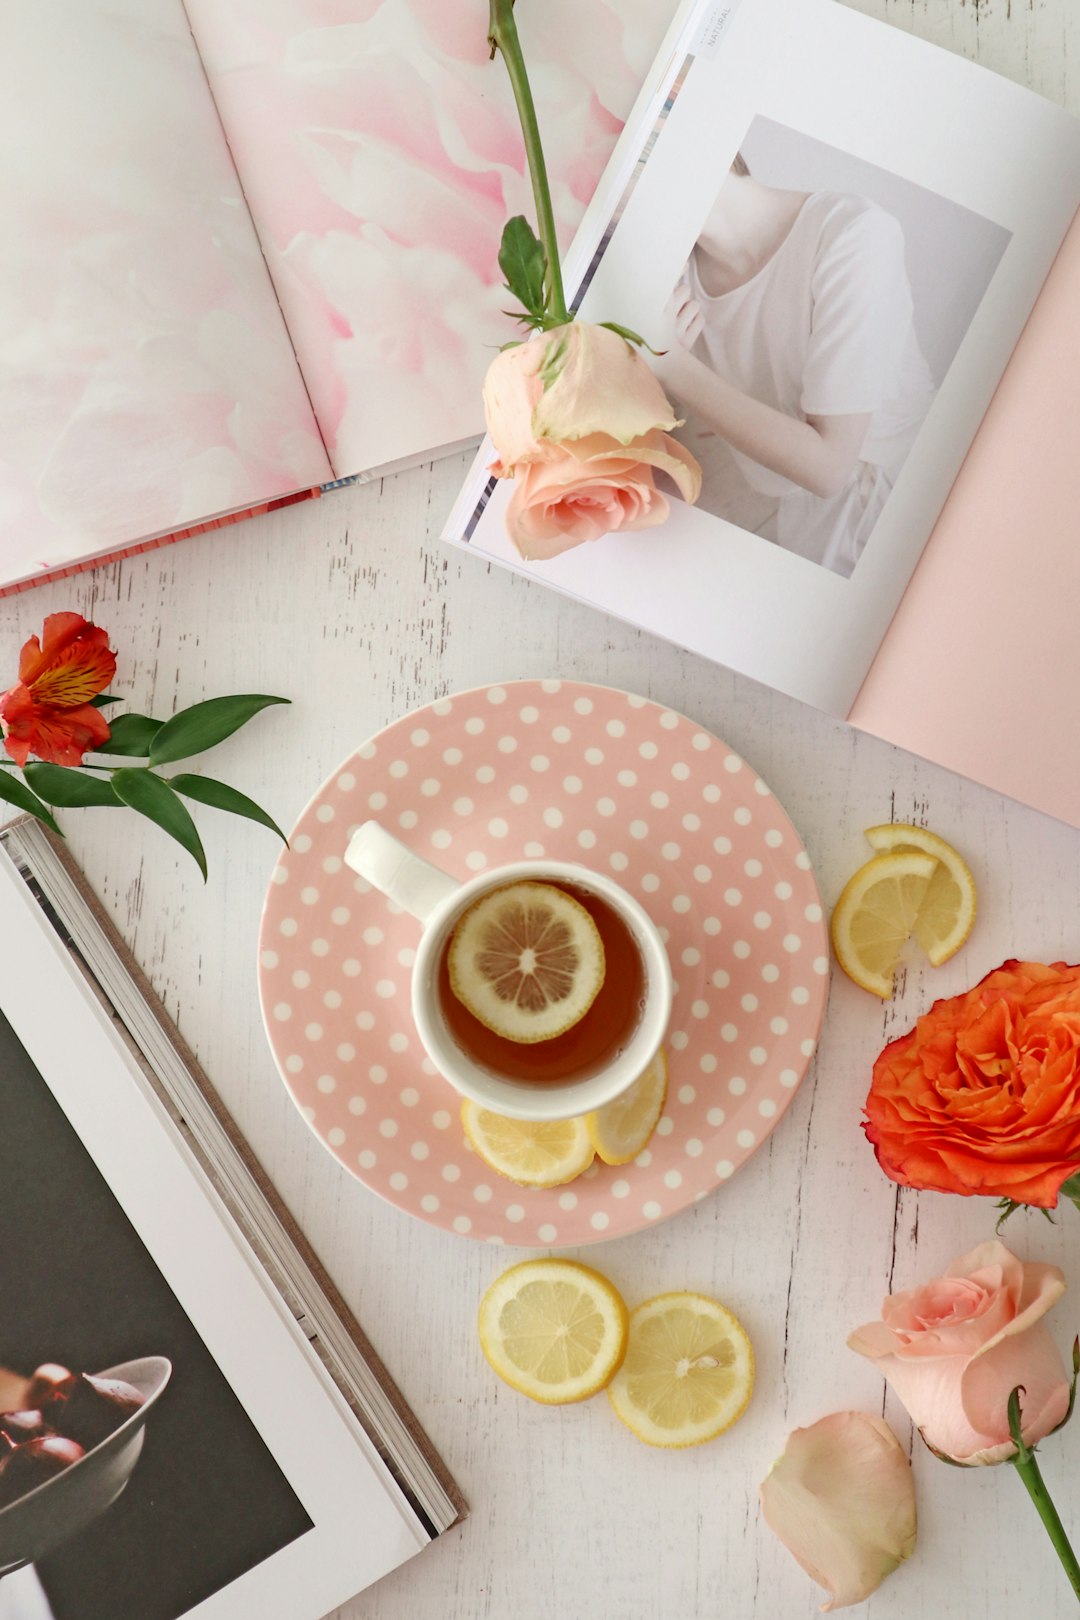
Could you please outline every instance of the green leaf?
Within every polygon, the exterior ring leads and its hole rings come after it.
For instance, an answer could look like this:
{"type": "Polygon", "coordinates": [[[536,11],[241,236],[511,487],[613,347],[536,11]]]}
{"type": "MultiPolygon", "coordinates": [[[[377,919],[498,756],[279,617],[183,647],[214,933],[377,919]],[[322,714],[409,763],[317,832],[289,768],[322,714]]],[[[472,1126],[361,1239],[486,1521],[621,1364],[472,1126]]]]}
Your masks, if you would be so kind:
{"type": "Polygon", "coordinates": [[[626,327],[616,322],[600,322],[599,325],[617,334],[630,344],[648,349],[651,354],[658,356],[667,351],[658,351],[651,347],[641,335],[626,327]]]}
{"type": "Polygon", "coordinates": [[[72,767],[63,767],[48,763],[29,763],[24,769],[24,775],[35,791],[49,804],[64,808],[99,806],[119,807],[122,802],[116,795],[108,778],[85,774],[72,767]]]}
{"type": "Polygon", "coordinates": [[[273,831],[287,846],[288,842],[284,834],[267,812],[245,795],[224,783],[196,774],[183,774],[168,779],[168,785],[175,791],[203,804],[253,820],[273,831]]]}
{"type": "Polygon", "coordinates": [[[34,816],[55,832],[63,836],[57,823],[47,808],[22,780],[11,775],[6,769],[0,772],[0,800],[11,804],[21,810],[34,816]]]}
{"type": "Polygon", "coordinates": [[[1080,1172],[1070,1177],[1062,1183],[1059,1189],[1059,1207],[1062,1194],[1068,1198],[1079,1211],[1080,1209],[1080,1172]]]}
{"type": "Polygon", "coordinates": [[[507,288],[532,316],[542,316],[545,312],[546,257],[543,245],[524,216],[518,215],[509,220],[504,228],[498,256],[499,265],[506,279],[507,288]]]}
{"type": "Polygon", "coordinates": [[[110,736],[108,742],[95,751],[99,754],[145,758],[149,755],[150,747],[156,735],[162,728],[162,722],[140,714],[124,713],[110,724],[110,736]]]}
{"type": "Polygon", "coordinates": [[[106,707],[117,702],[122,701],[119,696],[112,696],[104,694],[100,694],[90,699],[90,705],[101,708],[106,707]]]}
{"type": "Polygon", "coordinates": [[[234,695],[204,701],[178,713],[164,724],[153,740],[148,757],[153,765],[175,762],[205,751],[231,735],[265,707],[290,701],[279,697],[260,695],[234,695]]]}
{"type": "Polygon", "coordinates": [[[146,769],[120,768],[113,773],[112,782],[116,792],[122,801],[157,824],[187,850],[196,861],[205,881],[207,874],[205,853],[195,825],[184,803],[166,782],[146,769]]]}

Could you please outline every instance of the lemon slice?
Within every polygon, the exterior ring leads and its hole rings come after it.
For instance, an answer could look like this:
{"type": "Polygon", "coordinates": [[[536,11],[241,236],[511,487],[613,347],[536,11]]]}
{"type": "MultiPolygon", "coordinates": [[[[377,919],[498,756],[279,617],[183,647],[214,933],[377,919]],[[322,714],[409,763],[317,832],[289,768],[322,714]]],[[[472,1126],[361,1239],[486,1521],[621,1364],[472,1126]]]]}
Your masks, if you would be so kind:
{"type": "Polygon", "coordinates": [[[662,1114],[667,1091],[667,1058],[662,1048],[636,1082],[613,1101],[585,1116],[589,1136],[599,1158],[609,1165],[622,1165],[632,1160],[644,1148],[651,1137],[662,1114]]]}
{"type": "Polygon", "coordinates": [[[499,1035],[518,1043],[535,1043],[564,1033],[585,1015],[603,984],[605,968],[604,948],[596,925],[585,907],[563,890],[543,883],[520,882],[489,892],[463,915],[453,933],[447,958],[452,992],[481,1023],[499,1035]]]}
{"type": "Polygon", "coordinates": [[[481,1348],[492,1369],[515,1390],[543,1404],[567,1404],[588,1398],[606,1386],[624,1358],[627,1340],[627,1309],[620,1295],[607,1278],[575,1261],[550,1259],[523,1262],[502,1273],[489,1288],[480,1303],[478,1325],[481,1348]]]}
{"type": "Polygon", "coordinates": [[[681,1449],[708,1441],[730,1427],[746,1409],[753,1388],[754,1360],[750,1339],[734,1315],[718,1302],[694,1292],[677,1292],[656,1296],[631,1312],[625,1360],[607,1389],[612,1406],[620,1420],[647,1444],[681,1449]]]}
{"type": "Polygon", "coordinates": [[[934,857],[915,850],[895,850],[873,857],[851,877],[833,911],[831,926],[832,943],[839,965],[856,984],[886,999],[892,994],[894,969],[902,948],[911,935],[938,863],[934,857]]]}
{"type": "Polygon", "coordinates": [[[887,824],[866,829],[866,837],[875,851],[918,850],[934,857],[938,863],[916,917],[913,933],[933,966],[940,966],[959,950],[969,936],[975,921],[977,904],[974,880],[964,859],[941,837],[923,828],[905,824],[887,824]]]}
{"type": "Polygon", "coordinates": [[[580,1117],[556,1121],[527,1121],[508,1118],[478,1105],[470,1099],[464,1099],[461,1109],[461,1120],[466,1138],[477,1153],[495,1171],[521,1185],[542,1188],[558,1186],[579,1176],[593,1161],[594,1149],[585,1120],[580,1117]]]}

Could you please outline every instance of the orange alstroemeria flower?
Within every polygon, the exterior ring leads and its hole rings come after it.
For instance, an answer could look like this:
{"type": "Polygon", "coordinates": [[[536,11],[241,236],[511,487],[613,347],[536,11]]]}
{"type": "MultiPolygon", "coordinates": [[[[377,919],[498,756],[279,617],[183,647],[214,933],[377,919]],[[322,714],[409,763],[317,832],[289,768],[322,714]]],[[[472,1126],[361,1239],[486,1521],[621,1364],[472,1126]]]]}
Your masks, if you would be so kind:
{"type": "Polygon", "coordinates": [[[116,670],[116,656],[108,647],[108,633],[85,620],[81,615],[69,612],[49,615],[44,622],[42,639],[32,636],[22,647],[17,682],[0,697],[0,725],[7,754],[21,767],[32,753],[40,760],[64,766],[78,766],[87,751],[98,749],[109,739],[110,728],[102,713],[90,701],[108,686],[116,670]]]}

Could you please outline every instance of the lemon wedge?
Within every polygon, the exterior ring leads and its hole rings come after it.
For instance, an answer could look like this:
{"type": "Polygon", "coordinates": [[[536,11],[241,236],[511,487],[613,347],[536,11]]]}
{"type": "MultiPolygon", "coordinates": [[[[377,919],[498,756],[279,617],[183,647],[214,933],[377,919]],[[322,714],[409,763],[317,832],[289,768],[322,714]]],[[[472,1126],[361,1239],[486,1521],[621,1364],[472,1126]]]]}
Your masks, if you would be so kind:
{"type": "Polygon", "coordinates": [[[609,1103],[585,1116],[588,1133],[597,1156],[608,1165],[620,1165],[630,1162],[648,1143],[663,1112],[667,1088],[667,1058],[662,1048],[639,1078],[626,1091],[609,1103]]]}
{"type": "Polygon", "coordinates": [[[749,1401],[754,1382],[754,1358],[750,1340],[736,1317],[720,1303],[698,1293],[676,1292],[653,1297],[631,1312],[625,1359],[608,1387],[608,1397],[618,1418],[644,1442],[657,1447],[682,1448],[707,1442],[727,1429],[741,1416],[749,1401]]]}
{"type": "Polygon", "coordinates": [[[523,1262],[502,1273],[485,1293],[479,1308],[478,1328],[482,1351],[495,1372],[515,1390],[543,1404],[568,1404],[589,1398],[607,1385],[622,1361],[627,1345],[627,1309],[619,1293],[607,1279],[591,1268],[574,1261],[550,1259],[523,1262]]]}
{"type": "Polygon", "coordinates": [[[448,962],[451,991],[488,1030],[522,1045],[550,1039],[568,1030],[585,1015],[603,984],[605,969],[604,947],[598,929],[586,908],[564,890],[548,884],[522,881],[491,891],[469,908],[456,925],[449,947],[448,962]]]}
{"type": "Polygon", "coordinates": [[[554,1121],[528,1121],[508,1118],[465,1099],[461,1108],[461,1122],[467,1140],[482,1159],[496,1172],[523,1186],[546,1188],[560,1185],[580,1175],[594,1160],[594,1147],[583,1117],[554,1121]]]}
{"type": "Polygon", "coordinates": [[[873,857],[854,874],[842,892],[832,914],[831,935],[836,958],[844,972],[861,987],[886,999],[892,994],[894,970],[901,950],[911,936],[938,864],[936,858],[919,850],[896,849],[873,857]]]}
{"type": "Polygon", "coordinates": [[[969,937],[976,917],[977,903],[974,879],[966,863],[954,848],[938,835],[920,827],[904,824],[885,824],[866,829],[866,837],[876,852],[917,850],[934,857],[938,864],[918,911],[912,932],[933,966],[940,966],[959,950],[969,937]]]}

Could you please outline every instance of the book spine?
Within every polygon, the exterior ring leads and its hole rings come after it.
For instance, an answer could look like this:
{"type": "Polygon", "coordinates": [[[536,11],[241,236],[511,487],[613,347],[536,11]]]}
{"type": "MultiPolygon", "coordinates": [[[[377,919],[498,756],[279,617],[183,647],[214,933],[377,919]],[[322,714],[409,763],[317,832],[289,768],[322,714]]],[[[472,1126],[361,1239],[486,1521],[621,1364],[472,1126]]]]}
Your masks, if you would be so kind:
{"type": "Polygon", "coordinates": [[[235,524],[246,519],[319,497],[323,491],[321,487],[315,486],[232,513],[160,535],[104,555],[91,557],[60,567],[46,569],[32,577],[0,587],[0,598],[31,590],[41,584],[65,578],[154,550],[181,540],[235,524]]]}

